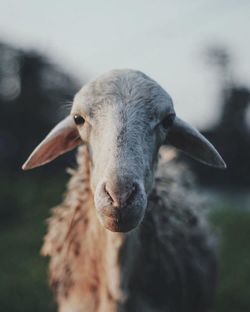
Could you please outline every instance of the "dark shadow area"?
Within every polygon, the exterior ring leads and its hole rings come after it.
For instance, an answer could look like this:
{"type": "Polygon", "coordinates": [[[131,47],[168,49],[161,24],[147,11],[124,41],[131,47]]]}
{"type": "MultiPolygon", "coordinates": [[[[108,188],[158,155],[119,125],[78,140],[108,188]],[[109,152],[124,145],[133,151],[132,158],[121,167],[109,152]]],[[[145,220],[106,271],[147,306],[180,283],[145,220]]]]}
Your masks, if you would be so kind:
{"type": "Polygon", "coordinates": [[[76,79],[53,63],[45,56],[33,51],[28,51],[13,47],[4,43],[0,43],[0,245],[1,251],[0,264],[1,268],[0,289],[0,311],[31,311],[55,311],[55,306],[47,283],[47,260],[39,256],[42,240],[46,230],[45,220],[49,217],[49,209],[60,202],[66,184],[67,176],[64,169],[75,164],[73,152],[57,159],[53,164],[30,171],[25,172],[21,170],[21,166],[34,148],[45,136],[58,121],[68,114],[75,92],[79,89],[80,85],[76,79]]]}
{"type": "MultiPolygon", "coordinates": [[[[79,83],[68,74],[63,71],[59,66],[52,64],[48,58],[34,51],[25,51],[0,43],[0,169],[2,173],[15,173],[19,172],[22,164],[27,157],[29,152],[34,148],[55,124],[69,112],[73,96],[79,88],[79,83]]],[[[65,158],[60,158],[49,171],[61,169],[66,163],[65,158]]]]}

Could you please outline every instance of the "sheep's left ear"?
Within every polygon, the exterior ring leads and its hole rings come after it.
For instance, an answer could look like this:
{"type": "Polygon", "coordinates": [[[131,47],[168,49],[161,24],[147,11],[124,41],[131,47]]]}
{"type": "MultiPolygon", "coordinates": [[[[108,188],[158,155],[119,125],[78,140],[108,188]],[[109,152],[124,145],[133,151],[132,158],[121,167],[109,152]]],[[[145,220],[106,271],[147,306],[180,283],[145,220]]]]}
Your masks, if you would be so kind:
{"type": "Polygon", "coordinates": [[[215,167],[222,168],[227,168],[225,163],[220,155],[211,143],[197,130],[187,123],[180,119],[181,118],[176,117],[171,127],[169,128],[167,138],[167,143],[169,143],[178,149],[179,149],[193,158],[205,164],[215,167]]]}
{"type": "Polygon", "coordinates": [[[39,145],[35,149],[24,164],[23,163],[22,169],[25,170],[32,169],[36,167],[41,166],[53,160],[62,154],[66,152],[71,150],[81,143],[80,137],[72,116],[69,116],[57,124],[39,145]]]}

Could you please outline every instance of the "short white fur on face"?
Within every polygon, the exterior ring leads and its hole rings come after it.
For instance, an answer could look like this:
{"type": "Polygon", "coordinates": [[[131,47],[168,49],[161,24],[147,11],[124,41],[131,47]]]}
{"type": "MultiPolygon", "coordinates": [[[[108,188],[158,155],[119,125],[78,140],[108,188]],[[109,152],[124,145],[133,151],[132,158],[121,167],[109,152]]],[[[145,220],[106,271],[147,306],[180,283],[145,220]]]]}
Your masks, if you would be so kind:
{"type": "Polygon", "coordinates": [[[75,96],[71,112],[72,116],[81,116],[86,121],[79,125],[75,125],[70,117],[65,118],[45,139],[32,154],[23,168],[28,169],[41,165],[51,160],[74,147],[82,141],[87,144],[92,165],[90,176],[91,180],[91,186],[96,208],[101,222],[109,229],[113,231],[127,231],[132,229],[142,220],[147,204],[147,196],[152,188],[154,173],[156,167],[158,150],[161,145],[169,143],[200,161],[210,165],[223,168],[225,164],[216,150],[198,131],[180,119],[176,117],[171,98],[156,82],[141,72],[133,70],[114,70],[85,85],[75,96]]]}
{"type": "MultiPolygon", "coordinates": [[[[76,96],[72,108],[71,115],[80,114],[86,118],[86,123],[78,129],[82,139],[87,141],[92,161],[91,184],[97,210],[101,215],[103,207],[110,205],[110,198],[102,190],[108,184],[112,193],[122,193],[127,187],[123,184],[136,185],[137,193],[130,205],[130,209],[138,210],[136,224],[142,219],[147,203],[146,199],[152,187],[155,166],[157,161],[157,153],[160,146],[164,141],[166,133],[161,129],[160,124],[163,117],[174,112],[171,98],[158,84],[140,72],[124,70],[125,71],[114,71],[83,87],[76,96]]],[[[128,214],[132,214],[129,210],[128,214]]]]}
{"type": "Polygon", "coordinates": [[[116,165],[123,163],[123,167],[127,167],[135,174],[142,174],[145,169],[141,168],[145,164],[151,168],[159,146],[154,146],[158,143],[162,143],[162,138],[159,138],[161,131],[157,126],[166,115],[174,112],[172,101],[169,95],[155,82],[145,75],[137,71],[127,70],[115,70],[84,86],[76,96],[73,105],[71,115],[78,113],[86,117],[86,127],[90,128],[87,139],[84,127],[79,129],[82,139],[88,141],[93,159],[94,166],[94,170],[92,178],[94,188],[103,174],[104,168],[107,170],[108,165],[115,167],[115,172],[120,169],[116,165]]]}

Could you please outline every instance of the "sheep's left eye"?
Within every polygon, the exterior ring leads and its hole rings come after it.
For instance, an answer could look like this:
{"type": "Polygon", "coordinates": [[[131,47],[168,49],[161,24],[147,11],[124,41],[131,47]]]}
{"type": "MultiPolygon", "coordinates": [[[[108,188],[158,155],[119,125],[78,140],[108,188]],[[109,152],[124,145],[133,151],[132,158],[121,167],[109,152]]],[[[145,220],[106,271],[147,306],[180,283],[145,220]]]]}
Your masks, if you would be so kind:
{"type": "Polygon", "coordinates": [[[84,124],[85,121],[83,117],[79,115],[74,115],[73,119],[74,117],[74,121],[76,125],[80,125],[84,124]]]}
{"type": "Polygon", "coordinates": [[[162,122],[162,126],[166,129],[167,129],[172,126],[172,125],[174,121],[176,116],[175,113],[172,113],[170,114],[164,118],[162,122]]]}

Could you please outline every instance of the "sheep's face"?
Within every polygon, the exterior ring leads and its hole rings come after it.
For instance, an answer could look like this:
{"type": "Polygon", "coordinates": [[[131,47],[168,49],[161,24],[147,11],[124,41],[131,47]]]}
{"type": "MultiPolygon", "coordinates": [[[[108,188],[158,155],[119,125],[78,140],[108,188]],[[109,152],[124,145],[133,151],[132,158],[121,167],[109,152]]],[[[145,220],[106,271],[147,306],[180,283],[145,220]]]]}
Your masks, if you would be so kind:
{"type": "Polygon", "coordinates": [[[143,218],[147,204],[147,197],[152,187],[157,160],[158,151],[161,144],[170,144],[182,150],[194,158],[204,163],[218,167],[225,167],[225,163],[212,145],[195,129],[180,119],[176,117],[170,96],[154,81],[141,72],[130,70],[115,70],[84,86],[75,97],[72,108],[71,115],[67,117],[57,125],[33,152],[23,166],[23,169],[30,169],[47,163],[62,154],[72,149],[83,142],[88,146],[91,162],[91,185],[96,209],[100,220],[105,227],[112,231],[126,232],[136,227],[143,218]]]}
{"type": "Polygon", "coordinates": [[[153,81],[142,73],[134,71],[114,71],[84,86],[75,97],[71,113],[76,122],[81,139],[88,144],[92,164],[91,177],[91,186],[98,215],[100,220],[106,228],[112,231],[129,231],[138,225],[142,219],[147,205],[147,196],[152,188],[154,173],[157,161],[157,155],[159,147],[165,140],[168,129],[175,116],[171,99],[165,91],[153,81]]]}

